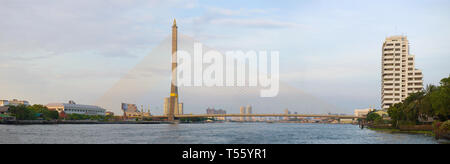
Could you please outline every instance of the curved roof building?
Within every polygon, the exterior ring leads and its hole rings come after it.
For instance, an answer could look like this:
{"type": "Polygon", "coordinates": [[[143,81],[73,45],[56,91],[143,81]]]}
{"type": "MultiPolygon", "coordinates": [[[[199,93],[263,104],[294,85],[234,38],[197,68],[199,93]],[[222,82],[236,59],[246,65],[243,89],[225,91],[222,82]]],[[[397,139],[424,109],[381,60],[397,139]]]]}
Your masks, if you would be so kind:
{"type": "Polygon", "coordinates": [[[46,107],[50,110],[54,110],[59,112],[59,113],[63,112],[66,114],[72,114],[76,113],[77,114],[96,115],[105,115],[107,110],[100,107],[92,105],[89,105],[77,104],[73,101],[69,101],[68,103],[51,103],[46,105],[46,107]]]}

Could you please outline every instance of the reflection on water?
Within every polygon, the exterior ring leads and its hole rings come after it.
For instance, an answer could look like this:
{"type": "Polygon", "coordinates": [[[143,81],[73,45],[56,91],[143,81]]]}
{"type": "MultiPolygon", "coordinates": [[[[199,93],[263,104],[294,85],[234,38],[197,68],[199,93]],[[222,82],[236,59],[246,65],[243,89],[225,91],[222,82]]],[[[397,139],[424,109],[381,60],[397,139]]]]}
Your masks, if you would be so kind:
{"type": "Polygon", "coordinates": [[[326,144],[330,143],[337,144],[349,144],[353,143],[372,144],[401,144],[405,143],[420,144],[431,144],[440,143],[432,137],[421,134],[407,134],[399,133],[393,134],[389,133],[377,132],[367,129],[362,130],[357,127],[359,126],[351,125],[319,124],[299,124],[277,123],[273,124],[261,123],[215,123],[211,124],[161,124],[141,125],[137,124],[119,125],[114,124],[84,125],[0,125],[0,143],[93,143],[97,144],[102,143],[126,143],[137,144],[139,143],[162,144],[258,144],[326,144]]]}

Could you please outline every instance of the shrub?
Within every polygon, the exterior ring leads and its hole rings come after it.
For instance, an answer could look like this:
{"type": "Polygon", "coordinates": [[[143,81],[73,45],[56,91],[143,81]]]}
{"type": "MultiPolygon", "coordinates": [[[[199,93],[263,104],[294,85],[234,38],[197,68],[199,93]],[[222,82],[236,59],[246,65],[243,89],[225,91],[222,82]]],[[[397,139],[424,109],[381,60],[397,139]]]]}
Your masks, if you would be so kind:
{"type": "Polygon", "coordinates": [[[445,122],[441,124],[439,128],[440,132],[446,133],[450,132],[450,120],[449,120],[445,121],[445,122]]]}
{"type": "Polygon", "coordinates": [[[367,117],[367,121],[374,121],[378,119],[381,119],[381,116],[378,114],[374,112],[372,112],[368,114],[367,117]]]}
{"type": "Polygon", "coordinates": [[[416,125],[416,122],[412,121],[400,121],[399,120],[398,125],[416,125]]]}

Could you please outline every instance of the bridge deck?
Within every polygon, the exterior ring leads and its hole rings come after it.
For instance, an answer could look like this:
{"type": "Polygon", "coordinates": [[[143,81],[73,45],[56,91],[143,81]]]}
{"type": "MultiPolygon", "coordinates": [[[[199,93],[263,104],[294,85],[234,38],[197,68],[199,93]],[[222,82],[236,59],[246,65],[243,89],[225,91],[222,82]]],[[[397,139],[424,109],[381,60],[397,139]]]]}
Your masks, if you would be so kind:
{"type": "MultiPolygon", "coordinates": [[[[197,114],[195,115],[176,115],[173,117],[178,118],[188,118],[207,117],[318,117],[337,118],[345,118],[349,119],[358,118],[366,118],[364,117],[349,115],[327,115],[307,114],[197,114]]],[[[167,118],[167,116],[165,115],[154,115],[156,116],[151,116],[149,117],[158,118],[167,118]]]]}

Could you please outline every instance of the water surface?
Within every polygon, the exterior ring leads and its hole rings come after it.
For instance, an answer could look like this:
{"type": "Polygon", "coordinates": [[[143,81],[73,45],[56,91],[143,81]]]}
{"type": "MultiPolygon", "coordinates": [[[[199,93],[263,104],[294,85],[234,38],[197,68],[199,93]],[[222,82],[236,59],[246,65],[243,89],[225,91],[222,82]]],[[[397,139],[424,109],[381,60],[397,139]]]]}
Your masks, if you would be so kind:
{"type": "Polygon", "coordinates": [[[0,143],[61,143],[76,144],[81,143],[104,144],[180,144],[432,144],[441,143],[432,137],[421,134],[387,133],[374,131],[366,129],[360,130],[357,125],[339,124],[304,124],[282,123],[211,123],[209,124],[176,124],[172,125],[168,124],[106,124],[80,125],[0,125],[0,143]]]}

